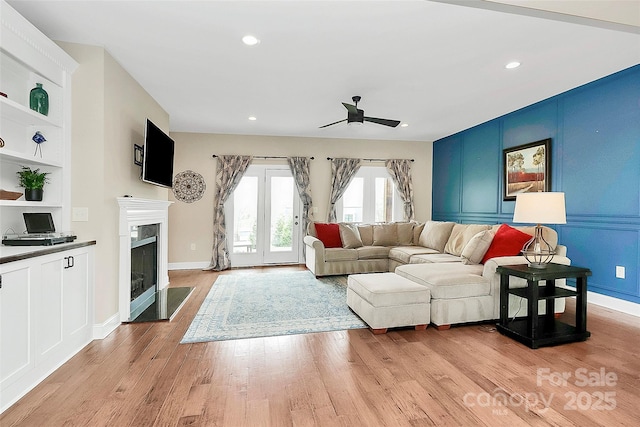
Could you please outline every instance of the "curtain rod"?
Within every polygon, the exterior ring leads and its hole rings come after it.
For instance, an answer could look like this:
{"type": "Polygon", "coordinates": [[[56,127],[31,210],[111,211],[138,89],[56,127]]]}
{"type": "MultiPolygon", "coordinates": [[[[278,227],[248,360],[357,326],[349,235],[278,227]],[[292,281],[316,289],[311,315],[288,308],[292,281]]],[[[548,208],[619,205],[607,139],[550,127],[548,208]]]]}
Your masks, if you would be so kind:
{"type": "MultiPolygon", "coordinates": [[[[285,156],[253,156],[253,158],[264,159],[286,159],[289,157],[285,156]]],[[[219,156],[214,154],[214,155],[211,157],[216,158],[219,156]]],[[[313,160],[316,158],[312,156],[310,159],[313,160]]]]}
{"type": "MultiPolygon", "coordinates": [[[[389,159],[370,159],[366,158],[364,159],[360,159],[364,161],[375,162],[383,162],[389,159]]],[[[332,160],[335,158],[327,157],[327,160],[332,160]]],[[[410,160],[412,162],[416,161],[413,159],[407,159],[410,160]]]]}

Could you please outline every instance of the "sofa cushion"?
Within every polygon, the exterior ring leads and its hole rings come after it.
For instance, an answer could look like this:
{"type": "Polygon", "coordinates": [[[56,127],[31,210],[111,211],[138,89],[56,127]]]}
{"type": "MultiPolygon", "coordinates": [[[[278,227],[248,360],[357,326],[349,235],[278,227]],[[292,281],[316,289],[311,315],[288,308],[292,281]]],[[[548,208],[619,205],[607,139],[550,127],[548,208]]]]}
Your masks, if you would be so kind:
{"type": "Polygon", "coordinates": [[[455,223],[453,222],[428,221],[425,225],[418,242],[419,245],[437,250],[439,252],[444,252],[444,248],[455,223]]]}
{"type": "Polygon", "coordinates": [[[332,248],[328,248],[330,249],[325,249],[325,261],[329,262],[340,261],[354,261],[358,259],[358,253],[356,249],[332,248]]]}
{"type": "Polygon", "coordinates": [[[363,259],[383,259],[388,258],[390,247],[384,246],[363,246],[356,249],[358,255],[358,259],[362,260],[363,259]]]}
{"type": "Polygon", "coordinates": [[[388,255],[390,259],[398,261],[404,264],[409,263],[412,256],[422,254],[433,253],[437,253],[436,250],[419,246],[399,246],[397,247],[391,248],[388,255]]]}
{"type": "Polygon", "coordinates": [[[491,227],[490,225],[476,224],[455,224],[452,229],[451,234],[444,248],[444,252],[458,256],[461,256],[463,250],[469,241],[478,233],[485,230],[489,230],[491,227]]]}
{"type": "Polygon", "coordinates": [[[414,245],[418,245],[420,236],[424,228],[425,224],[426,223],[415,223],[413,229],[413,237],[412,244],[414,245]]]}
{"type": "Polygon", "coordinates": [[[389,224],[373,224],[373,246],[394,246],[398,244],[397,226],[394,222],[389,224]]]}
{"type": "Polygon", "coordinates": [[[357,226],[363,246],[369,246],[373,245],[373,226],[368,224],[364,224],[366,225],[359,225],[357,226]]]}
{"type": "Polygon", "coordinates": [[[476,234],[465,246],[462,252],[461,256],[463,264],[469,265],[470,264],[479,264],[482,260],[493,240],[494,234],[491,230],[485,230],[476,234]]]}
{"type": "Polygon", "coordinates": [[[340,235],[339,225],[336,223],[315,223],[317,238],[323,242],[325,248],[341,248],[342,246],[340,235]]]}
{"type": "Polygon", "coordinates": [[[358,229],[358,227],[352,224],[344,223],[340,223],[339,226],[340,236],[342,243],[342,248],[357,248],[363,246],[358,229]]]}
{"type": "Polygon", "coordinates": [[[427,263],[461,262],[461,257],[456,256],[451,254],[443,253],[433,253],[431,254],[420,254],[412,256],[410,260],[410,264],[427,263]]]}
{"type": "Polygon", "coordinates": [[[406,246],[413,244],[413,233],[414,223],[410,222],[396,222],[397,232],[397,245],[406,246]]]}
{"type": "Polygon", "coordinates": [[[434,263],[432,264],[409,264],[397,267],[395,273],[422,285],[426,286],[431,290],[431,299],[451,299],[472,297],[489,295],[491,282],[490,280],[482,276],[484,266],[480,265],[464,265],[461,263],[434,263]]]}
{"type": "Polygon", "coordinates": [[[482,260],[483,265],[488,259],[503,256],[514,256],[519,254],[524,244],[533,237],[506,224],[502,224],[495,234],[489,247],[482,260]]]}

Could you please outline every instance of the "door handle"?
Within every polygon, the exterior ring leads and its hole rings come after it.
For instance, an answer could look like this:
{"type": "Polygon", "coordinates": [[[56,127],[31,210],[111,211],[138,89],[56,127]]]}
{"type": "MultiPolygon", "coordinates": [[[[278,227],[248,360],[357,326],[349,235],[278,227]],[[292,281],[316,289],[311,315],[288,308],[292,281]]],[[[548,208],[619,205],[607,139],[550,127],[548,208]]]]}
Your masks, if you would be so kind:
{"type": "Polygon", "coordinates": [[[74,257],[72,256],[69,256],[64,258],[65,262],[66,260],[66,266],[65,264],[64,269],[66,269],[74,267],[74,257]]]}

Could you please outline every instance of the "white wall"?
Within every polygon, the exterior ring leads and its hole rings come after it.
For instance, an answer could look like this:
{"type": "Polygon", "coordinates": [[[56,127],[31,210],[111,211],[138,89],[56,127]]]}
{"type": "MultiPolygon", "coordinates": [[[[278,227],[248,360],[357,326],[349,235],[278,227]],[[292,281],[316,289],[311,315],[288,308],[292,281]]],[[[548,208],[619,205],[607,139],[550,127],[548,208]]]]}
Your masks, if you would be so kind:
{"type": "MultiPolygon", "coordinates": [[[[264,156],[312,156],[316,158],[311,163],[311,187],[313,204],[320,209],[315,219],[326,220],[330,188],[331,167],[327,157],[345,157],[382,159],[391,158],[415,158],[412,169],[415,199],[416,220],[423,221],[430,219],[431,205],[432,144],[423,142],[330,139],[185,133],[170,133],[176,144],[175,174],[190,169],[204,176],[207,188],[202,199],[191,204],[177,201],[170,192],[169,200],[176,201],[169,209],[169,264],[209,262],[211,258],[213,203],[216,161],[212,158],[213,154],[221,155],[228,154],[264,156]],[[197,249],[190,249],[193,243],[197,249]]],[[[285,160],[269,160],[285,165],[285,160]]]]}
{"type": "Polygon", "coordinates": [[[145,122],[147,117],[168,133],[169,127],[169,116],[159,105],[103,48],[71,43],[59,43],[80,65],[72,77],[72,163],[71,171],[72,187],[72,207],[87,207],[89,211],[89,222],[71,222],[72,229],[78,236],[79,240],[96,240],[95,323],[100,324],[118,313],[119,230],[117,197],[127,194],[142,198],[167,200],[168,194],[166,189],[143,183],[140,179],[140,167],[133,165],[133,144],[142,145],[145,122]]]}

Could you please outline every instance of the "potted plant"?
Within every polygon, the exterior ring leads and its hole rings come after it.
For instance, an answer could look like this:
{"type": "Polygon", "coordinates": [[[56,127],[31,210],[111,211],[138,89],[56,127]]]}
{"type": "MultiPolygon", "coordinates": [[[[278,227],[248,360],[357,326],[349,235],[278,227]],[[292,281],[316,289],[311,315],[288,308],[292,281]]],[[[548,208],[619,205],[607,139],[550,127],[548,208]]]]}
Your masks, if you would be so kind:
{"type": "Polygon", "coordinates": [[[46,172],[40,172],[39,168],[33,170],[30,168],[25,166],[21,166],[21,170],[17,172],[19,179],[19,186],[25,188],[25,200],[30,201],[42,201],[43,197],[43,185],[49,181],[47,177],[50,173],[46,172]]]}

